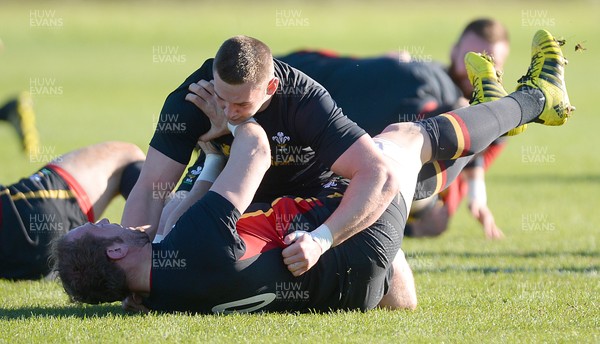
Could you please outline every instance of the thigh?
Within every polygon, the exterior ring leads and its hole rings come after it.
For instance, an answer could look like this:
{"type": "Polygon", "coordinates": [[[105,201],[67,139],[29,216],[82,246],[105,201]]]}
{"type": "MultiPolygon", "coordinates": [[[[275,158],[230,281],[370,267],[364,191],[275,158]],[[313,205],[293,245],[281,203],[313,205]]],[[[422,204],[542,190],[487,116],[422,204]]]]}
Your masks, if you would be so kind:
{"type": "Polygon", "coordinates": [[[130,143],[122,142],[105,142],[92,145],[72,151],[51,162],[50,165],[57,166],[68,174],[74,182],[71,184],[76,184],[81,188],[80,195],[82,197],[88,198],[93,210],[93,214],[99,216],[106,208],[112,199],[118,194],[122,173],[124,169],[128,164],[145,159],[143,152],[136,146],[130,143]]]}
{"type": "Polygon", "coordinates": [[[39,278],[49,273],[50,267],[48,260],[51,240],[64,234],[69,230],[84,223],[88,220],[82,211],[73,192],[61,177],[48,168],[43,168],[30,177],[10,186],[3,191],[2,198],[2,227],[0,233],[0,277],[14,279],[34,279],[39,278]]]}

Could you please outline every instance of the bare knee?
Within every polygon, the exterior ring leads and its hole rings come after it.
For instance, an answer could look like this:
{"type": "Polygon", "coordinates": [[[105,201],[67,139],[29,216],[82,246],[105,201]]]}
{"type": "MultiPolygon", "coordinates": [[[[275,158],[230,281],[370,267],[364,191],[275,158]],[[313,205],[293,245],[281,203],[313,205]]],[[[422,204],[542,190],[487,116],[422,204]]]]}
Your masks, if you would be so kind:
{"type": "Polygon", "coordinates": [[[120,165],[124,166],[137,161],[145,160],[145,155],[141,149],[136,145],[128,142],[114,141],[107,142],[101,143],[97,145],[105,145],[104,149],[100,150],[110,152],[110,155],[115,159],[119,160],[120,165]]]}
{"type": "Polygon", "coordinates": [[[104,211],[110,202],[119,192],[119,187],[123,171],[125,167],[134,162],[144,160],[146,155],[135,145],[127,142],[109,141],[87,146],[68,153],[55,160],[51,163],[59,166],[74,178],[86,194],[93,207],[94,214],[99,215],[104,211]]]}
{"type": "Polygon", "coordinates": [[[402,250],[400,250],[393,262],[394,275],[390,283],[388,293],[384,296],[379,304],[379,307],[395,310],[398,309],[415,310],[417,306],[417,300],[415,284],[413,275],[402,250]]]}
{"type": "Polygon", "coordinates": [[[402,122],[400,123],[394,123],[389,125],[384,129],[380,135],[395,134],[402,134],[397,139],[407,138],[414,139],[414,137],[421,136],[421,132],[422,128],[421,126],[415,123],[411,122],[402,122]]]}

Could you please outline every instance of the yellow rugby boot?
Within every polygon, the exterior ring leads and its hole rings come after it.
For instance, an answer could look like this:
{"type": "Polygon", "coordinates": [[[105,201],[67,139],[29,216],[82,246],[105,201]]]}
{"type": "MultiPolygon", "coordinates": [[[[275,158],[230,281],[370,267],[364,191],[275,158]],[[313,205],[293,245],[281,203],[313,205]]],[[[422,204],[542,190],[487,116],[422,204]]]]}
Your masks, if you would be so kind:
{"type": "MultiPolygon", "coordinates": [[[[496,100],[506,96],[508,92],[502,87],[500,74],[495,69],[492,56],[485,54],[470,52],[465,55],[465,64],[469,80],[473,86],[473,91],[470,104],[473,105],[496,100]]],[[[526,130],[528,124],[524,124],[511,130],[505,135],[513,136],[521,133],[526,130]]]]}
{"type": "Polygon", "coordinates": [[[547,30],[539,30],[534,36],[532,43],[532,53],[531,64],[526,74],[519,79],[517,89],[526,91],[529,88],[539,89],[544,94],[545,100],[544,108],[542,112],[534,121],[545,125],[556,126],[564,124],[575,109],[570,103],[566,88],[564,77],[564,68],[567,62],[560,47],[564,42],[556,39],[547,30]]]}

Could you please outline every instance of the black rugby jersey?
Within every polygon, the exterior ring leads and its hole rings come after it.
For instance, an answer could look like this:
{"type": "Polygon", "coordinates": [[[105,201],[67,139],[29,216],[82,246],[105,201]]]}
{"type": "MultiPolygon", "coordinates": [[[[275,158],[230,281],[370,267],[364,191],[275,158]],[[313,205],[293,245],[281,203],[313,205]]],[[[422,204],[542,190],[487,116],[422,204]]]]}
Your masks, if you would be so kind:
{"type": "Polygon", "coordinates": [[[174,228],[161,243],[152,245],[151,293],[143,302],[149,309],[160,311],[180,311],[206,313],[269,311],[325,311],[339,309],[354,309],[367,310],[375,307],[386,292],[393,272],[391,264],[401,245],[404,215],[396,203],[392,203],[378,221],[373,225],[323,254],[315,266],[299,277],[294,277],[287,269],[281,256],[283,236],[291,230],[313,230],[328,217],[338,204],[341,196],[307,199],[285,197],[276,201],[264,212],[256,209],[237,222],[240,214],[231,203],[217,193],[210,192],[181,217],[174,228]]]}
{"type": "Polygon", "coordinates": [[[435,62],[414,61],[410,62],[399,62],[397,58],[385,56],[366,58],[340,57],[330,53],[315,51],[300,51],[281,57],[281,60],[302,71],[325,87],[347,116],[372,136],[379,134],[386,126],[393,123],[415,121],[432,114],[437,114],[453,109],[462,94],[441,65],[435,62]]]}
{"type": "MultiPolygon", "coordinates": [[[[256,200],[271,200],[278,196],[289,194],[300,196],[314,195],[320,187],[332,174],[328,169],[365,131],[345,116],[327,91],[319,84],[303,73],[278,60],[274,60],[275,74],[280,80],[280,84],[268,107],[254,116],[256,120],[264,129],[270,142],[272,161],[271,167],[267,172],[257,192],[256,200]]],[[[211,127],[207,117],[193,104],[184,99],[190,84],[203,79],[208,81],[213,79],[212,63],[214,59],[209,59],[181,85],[167,97],[150,145],[170,158],[183,164],[188,164],[191,153],[199,137],[211,127]]],[[[233,138],[231,134],[216,140],[227,155],[233,138]]]]}

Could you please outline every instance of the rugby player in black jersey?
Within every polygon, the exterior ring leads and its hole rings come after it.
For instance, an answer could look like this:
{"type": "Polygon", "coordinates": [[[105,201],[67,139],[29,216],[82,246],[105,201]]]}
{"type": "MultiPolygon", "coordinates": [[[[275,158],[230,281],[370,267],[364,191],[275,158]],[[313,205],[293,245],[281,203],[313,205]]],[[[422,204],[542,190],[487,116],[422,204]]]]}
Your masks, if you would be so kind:
{"type": "Polygon", "coordinates": [[[47,275],[51,268],[48,263],[50,251],[49,244],[52,240],[89,221],[95,221],[104,211],[112,199],[120,193],[126,198],[135,182],[144,159],[144,154],[136,145],[123,142],[106,142],[82,148],[60,156],[40,157],[53,160],[28,177],[10,185],[0,185],[0,278],[13,279],[38,279],[47,275]]]}
{"type": "MultiPolygon", "coordinates": [[[[329,200],[315,198],[304,201],[277,200],[269,210],[248,215],[248,219],[262,216],[264,220],[258,229],[237,220],[250,203],[270,163],[268,139],[263,129],[251,120],[229,128],[237,137],[233,142],[230,159],[208,193],[185,213],[161,243],[151,244],[157,228],[149,227],[146,232],[102,221],[97,224],[87,224],[72,231],[57,242],[54,253],[64,289],[75,300],[91,303],[117,301],[132,293],[143,298],[144,306],[163,311],[220,312],[237,311],[296,311],[350,309],[370,309],[382,300],[387,307],[397,307],[393,293],[398,285],[393,280],[393,262],[399,249],[403,228],[420,169],[427,163],[447,164],[485,149],[491,142],[513,128],[532,122],[555,126],[565,124],[574,108],[570,105],[564,81],[565,61],[557,40],[543,29],[535,34],[532,49],[532,63],[525,76],[520,79],[516,92],[501,98],[496,95],[506,93],[498,81],[491,59],[470,52],[466,57],[470,78],[476,89],[477,101],[486,103],[460,109],[414,123],[392,124],[370,142],[391,166],[400,183],[400,193],[376,222],[365,230],[346,231],[337,235],[333,243],[319,232],[320,215],[329,200]],[[291,241],[322,258],[309,269],[311,255],[287,245],[291,241]],[[308,217],[306,229],[291,225],[298,214],[308,217]],[[300,291],[294,299],[282,295],[286,285],[300,291]],[[292,214],[288,219],[268,218],[274,214],[292,214]],[[276,210],[279,201],[283,206],[281,211],[276,210]]],[[[446,184],[440,171],[431,185],[431,192],[439,192],[446,184]]]]}
{"type": "MultiPolygon", "coordinates": [[[[304,72],[326,88],[338,105],[343,108],[345,115],[354,121],[370,135],[375,136],[390,123],[414,121],[468,105],[473,88],[468,79],[463,56],[470,51],[486,53],[493,57],[496,70],[502,70],[509,52],[509,39],[507,30],[501,23],[493,19],[481,18],[468,23],[453,47],[450,56],[450,66],[446,67],[432,60],[430,55],[423,55],[425,51],[412,51],[417,56],[409,56],[403,51],[376,57],[361,58],[339,55],[335,52],[324,50],[318,51],[302,50],[277,58],[304,72]]],[[[471,214],[482,224],[486,238],[495,239],[503,237],[503,233],[496,225],[493,214],[488,207],[484,175],[485,171],[505,147],[505,137],[492,143],[482,154],[478,154],[455,181],[437,198],[424,199],[414,203],[405,235],[418,237],[439,235],[447,229],[449,218],[454,214],[462,199],[468,195],[471,214]]]]}
{"type": "MultiPolygon", "coordinates": [[[[468,24],[452,50],[450,67],[446,70],[436,62],[426,63],[417,62],[399,63],[397,56],[360,59],[336,56],[326,52],[301,52],[281,57],[281,60],[309,75],[326,88],[348,117],[374,137],[390,123],[415,120],[466,105],[472,89],[467,77],[463,59],[468,51],[485,51],[493,56],[496,68],[501,68],[509,51],[508,34],[504,26],[497,21],[489,19],[479,19],[468,24]]],[[[492,143],[488,149],[474,157],[461,176],[439,196],[431,197],[418,193],[405,232],[407,236],[428,236],[439,235],[448,228],[449,217],[453,215],[464,196],[468,194],[471,214],[482,223],[487,238],[502,238],[502,231],[497,227],[492,213],[487,206],[484,172],[505,146],[504,137],[492,143]]],[[[199,170],[204,168],[205,155],[201,152],[197,161],[189,168],[189,172],[178,190],[179,197],[165,209],[165,214],[169,214],[168,210],[174,210],[170,218],[161,217],[161,228],[168,228],[173,225],[180,215],[199,198],[199,193],[195,191],[188,195],[199,170]],[[179,202],[183,203],[181,207],[174,206],[179,202]],[[184,196],[191,196],[185,201],[184,196]]],[[[286,136],[282,135],[275,138],[283,143],[280,150],[292,158],[300,154],[293,154],[294,147],[286,147],[286,136]]],[[[198,102],[201,110],[210,97],[203,88],[194,88],[200,91],[198,102]]],[[[274,158],[275,165],[281,160],[274,158]]],[[[207,164],[214,165],[212,160],[207,164]]]]}
{"type": "MultiPolygon", "coordinates": [[[[125,226],[157,225],[165,199],[154,197],[153,188],[174,188],[189,161],[191,153],[200,137],[205,140],[214,138],[227,151],[233,139],[221,127],[212,126],[207,116],[211,112],[223,112],[230,124],[238,124],[252,117],[265,129],[270,144],[272,164],[256,194],[256,201],[270,201],[282,195],[292,195],[304,197],[315,195],[333,173],[351,179],[343,200],[335,212],[325,222],[320,230],[331,241],[344,234],[366,228],[380,216],[398,191],[398,183],[389,165],[378,152],[365,132],[345,116],[324,88],[301,72],[273,58],[269,49],[264,43],[246,36],[236,36],[223,43],[214,59],[209,59],[166,99],[139,179],[126,203],[122,221],[125,226]],[[211,92],[210,99],[216,97],[218,105],[198,107],[188,100],[190,89],[209,97],[202,90],[211,92]]],[[[319,258],[313,256],[312,263],[319,258]]]]}

